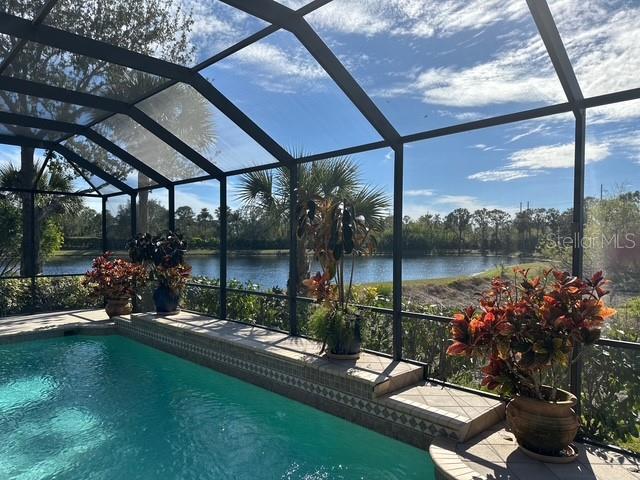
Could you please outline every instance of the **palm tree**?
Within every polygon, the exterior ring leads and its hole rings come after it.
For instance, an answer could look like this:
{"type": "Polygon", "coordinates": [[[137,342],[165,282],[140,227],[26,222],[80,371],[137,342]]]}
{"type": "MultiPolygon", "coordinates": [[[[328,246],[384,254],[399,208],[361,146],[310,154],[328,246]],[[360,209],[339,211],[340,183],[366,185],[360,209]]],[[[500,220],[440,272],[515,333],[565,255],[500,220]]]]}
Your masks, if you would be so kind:
{"type": "MultiPolygon", "coordinates": [[[[384,222],[391,204],[390,199],[381,188],[366,185],[362,182],[359,165],[348,156],[344,156],[298,165],[298,178],[297,201],[299,206],[306,205],[309,200],[316,198],[332,198],[340,199],[351,205],[358,216],[362,215],[373,232],[381,232],[384,228],[384,222]]],[[[289,215],[294,213],[289,211],[290,171],[287,167],[278,169],[252,172],[242,175],[240,181],[238,199],[248,206],[260,207],[271,220],[269,224],[285,233],[288,231],[289,215]]],[[[297,284],[299,289],[303,279],[308,278],[310,266],[307,255],[299,254],[297,259],[298,265],[298,277],[297,284]]],[[[297,249],[299,253],[305,252],[304,241],[298,240],[297,249]]]]}
{"type": "MultiPolygon", "coordinates": [[[[26,231],[22,232],[21,265],[20,269],[21,275],[30,275],[33,268],[35,274],[42,272],[43,255],[41,253],[43,245],[47,239],[43,234],[54,225],[52,221],[57,217],[72,215],[81,210],[82,204],[81,197],[55,194],[37,194],[33,205],[34,215],[33,233],[34,245],[30,243],[30,233],[26,231]]],[[[42,191],[71,192],[73,188],[73,176],[66,171],[64,164],[56,158],[55,153],[48,151],[47,155],[50,159],[47,167],[42,174],[34,188],[42,191]]],[[[25,177],[20,169],[11,164],[0,167],[0,188],[24,188],[23,182],[25,177]]],[[[6,195],[14,202],[21,205],[22,209],[30,209],[32,200],[31,194],[26,192],[6,195]]],[[[43,165],[36,161],[35,170],[40,171],[43,165]]]]}

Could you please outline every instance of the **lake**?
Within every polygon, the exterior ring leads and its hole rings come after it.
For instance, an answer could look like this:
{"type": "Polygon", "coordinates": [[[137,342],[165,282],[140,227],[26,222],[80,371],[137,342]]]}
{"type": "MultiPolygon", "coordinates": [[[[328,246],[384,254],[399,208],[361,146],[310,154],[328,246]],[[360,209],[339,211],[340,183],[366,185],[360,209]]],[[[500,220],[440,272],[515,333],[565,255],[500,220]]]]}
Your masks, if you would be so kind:
{"type": "MultiPolygon", "coordinates": [[[[430,279],[473,275],[503,265],[514,265],[528,260],[507,256],[453,255],[406,257],[403,260],[403,280],[430,279]]],[[[228,257],[228,278],[255,283],[265,288],[275,286],[286,287],[288,275],[288,256],[262,255],[240,255],[228,257]]],[[[354,274],[354,283],[392,282],[392,256],[371,256],[357,258],[354,274]]],[[[90,268],[91,257],[58,256],[49,260],[44,268],[44,274],[83,273],[90,268]]],[[[219,256],[196,255],[187,259],[193,268],[193,274],[217,278],[219,269],[219,256]]]]}

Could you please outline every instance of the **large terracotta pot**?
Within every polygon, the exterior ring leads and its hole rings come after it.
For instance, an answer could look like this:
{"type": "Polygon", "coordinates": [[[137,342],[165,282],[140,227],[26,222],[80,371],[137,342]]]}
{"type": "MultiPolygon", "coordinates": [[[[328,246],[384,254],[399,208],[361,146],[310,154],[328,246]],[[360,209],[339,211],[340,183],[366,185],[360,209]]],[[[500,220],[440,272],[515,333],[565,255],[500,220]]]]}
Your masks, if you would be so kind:
{"type": "Polygon", "coordinates": [[[107,298],[106,303],[105,310],[110,319],[114,317],[119,316],[130,315],[133,309],[130,297],[118,297],[116,298],[107,298]]]}
{"type": "Polygon", "coordinates": [[[361,328],[361,317],[357,314],[354,319],[354,337],[346,341],[342,339],[338,339],[338,341],[327,350],[327,357],[338,360],[349,360],[358,359],[360,356],[362,339],[361,328]]]}
{"type": "MultiPolygon", "coordinates": [[[[579,425],[579,420],[573,409],[577,400],[575,396],[565,390],[557,389],[557,401],[553,402],[535,399],[518,395],[509,402],[506,408],[506,415],[508,424],[516,438],[519,445],[524,447],[523,451],[528,454],[530,453],[551,456],[561,456],[576,436],[579,425]]],[[[542,387],[544,393],[550,392],[550,387],[542,387]]]]}
{"type": "Polygon", "coordinates": [[[179,302],[180,304],[180,295],[174,293],[168,288],[164,286],[158,286],[154,292],[153,297],[156,308],[156,312],[160,314],[178,314],[180,310],[179,302]]]}

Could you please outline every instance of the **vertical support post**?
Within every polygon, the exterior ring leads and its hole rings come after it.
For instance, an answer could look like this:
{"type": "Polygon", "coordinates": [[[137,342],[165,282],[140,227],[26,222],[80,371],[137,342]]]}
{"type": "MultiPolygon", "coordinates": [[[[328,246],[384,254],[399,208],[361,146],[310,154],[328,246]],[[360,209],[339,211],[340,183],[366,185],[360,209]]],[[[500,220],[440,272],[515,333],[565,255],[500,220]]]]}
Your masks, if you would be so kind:
{"type": "Polygon", "coordinates": [[[169,216],[168,227],[171,232],[174,232],[176,228],[175,219],[175,188],[172,184],[167,188],[168,192],[168,212],[169,216]]]}
{"type": "Polygon", "coordinates": [[[227,319],[227,266],[228,244],[227,231],[228,233],[228,216],[227,193],[227,178],[225,177],[220,180],[220,210],[219,219],[220,229],[219,233],[220,237],[219,257],[219,298],[220,304],[219,315],[221,319],[227,319]]]}
{"type": "Polygon", "coordinates": [[[392,330],[393,338],[393,356],[395,360],[401,360],[403,343],[402,312],[402,234],[403,224],[402,220],[403,212],[403,145],[393,146],[394,152],[394,188],[393,197],[394,201],[393,208],[393,241],[392,245],[393,265],[393,326],[392,330]]]}
{"type": "Polygon", "coordinates": [[[29,260],[29,264],[28,266],[30,278],[31,308],[31,313],[36,313],[36,279],[39,256],[35,254],[39,252],[36,236],[36,217],[35,213],[36,209],[36,194],[32,191],[30,194],[30,209],[29,213],[30,217],[29,220],[30,222],[29,243],[31,251],[31,255],[28,256],[29,260]]]}
{"type": "Polygon", "coordinates": [[[102,247],[103,253],[107,252],[109,248],[107,234],[107,205],[108,197],[102,197],[101,223],[102,239],[102,247]]]}
{"type": "Polygon", "coordinates": [[[288,291],[289,321],[289,330],[291,335],[299,335],[299,330],[297,314],[298,274],[298,261],[297,222],[298,200],[298,165],[294,162],[289,165],[290,172],[289,193],[289,229],[290,233],[289,246],[289,275],[287,293],[288,291]]]}
{"type": "Polygon", "coordinates": [[[131,211],[131,237],[135,237],[137,233],[137,208],[136,204],[137,196],[137,192],[135,192],[130,195],[131,211]]]}
{"type": "MultiPolygon", "coordinates": [[[[586,134],[586,113],[584,109],[575,110],[576,124],[575,135],[574,193],[573,204],[573,222],[572,275],[579,277],[583,276],[583,241],[585,214],[584,207],[585,150],[586,134]]],[[[574,348],[572,362],[570,370],[570,391],[577,397],[576,412],[580,416],[581,406],[581,390],[582,360],[579,348],[574,348]]]]}

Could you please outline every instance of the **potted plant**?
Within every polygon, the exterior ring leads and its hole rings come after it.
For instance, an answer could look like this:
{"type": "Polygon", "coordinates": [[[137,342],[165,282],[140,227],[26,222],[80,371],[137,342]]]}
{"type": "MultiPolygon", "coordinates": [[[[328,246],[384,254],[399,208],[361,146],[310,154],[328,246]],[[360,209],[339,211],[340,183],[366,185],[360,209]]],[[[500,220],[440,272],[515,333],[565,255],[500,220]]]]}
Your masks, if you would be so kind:
{"type": "Polygon", "coordinates": [[[137,289],[143,286],[148,278],[146,269],[142,266],[120,259],[110,260],[111,253],[107,252],[93,260],[92,269],[85,274],[83,285],[88,286],[94,296],[105,299],[106,305],[105,310],[109,317],[128,315],[132,312],[131,300],[137,289]]]}
{"type": "Polygon", "coordinates": [[[309,294],[320,304],[311,316],[309,326],[313,335],[323,341],[322,353],[327,349],[327,356],[336,359],[358,359],[360,354],[362,338],[362,318],[360,313],[351,303],[353,299],[353,275],[356,256],[372,252],[375,246],[375,240],[364,216],[356,216],[353,206],[340,199],[316,197],[308,201],[304,208],[299,209],[297,234],[322,270],[314,276],[303,281],[304,286],[309,294]],[[350,256],[350,264],[345,265],[346,256],[350,256]]]}
{"type": "Polygon", "coordinates": [[[530,456],[550,462],[567,462],[576,458],[578,452],[571,444],[577,433],[579,421],[573,409],[576,402],[576,396],[558,387],[566,376],[575,347],[592,344],[598,339],[605,320],[616,313],[614,309],[606,307],[602,298],[608,293],[602,272],[583,280],[561,271],[547,270],[540,276],[530,278],[527,270],[516,269],[514,283],[497,277],[493,280],[490,290],[481,297],[480,308],[469,307],[454,316],[451,330],[453,342],[447,350],[447,354],[475,358],[484,363],[482,385],[510,399],[506,410],[508,423],[521,449],[530,456]]]}
{"type": "Polygon", "coordinates": [[[187,250],[187,245],[180,234],[172,232],[165,232],[164,234],[153,237],[149,234],[139,234],[128,243],[130,257],[133,261],[142,265],[148,270],[151,278],[157,280],[158,285],[153,294],[153,298],[157,313],[172,314],[179,312],[181,295],[191,275],[191,267],[184,262],[184,255],[187,250]]]}

